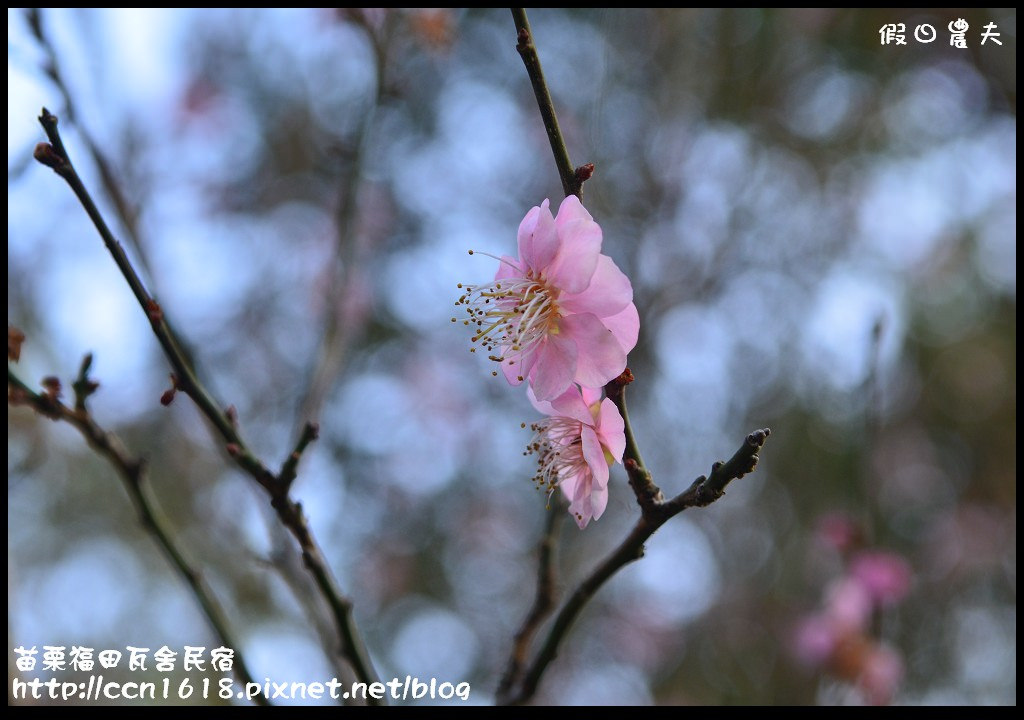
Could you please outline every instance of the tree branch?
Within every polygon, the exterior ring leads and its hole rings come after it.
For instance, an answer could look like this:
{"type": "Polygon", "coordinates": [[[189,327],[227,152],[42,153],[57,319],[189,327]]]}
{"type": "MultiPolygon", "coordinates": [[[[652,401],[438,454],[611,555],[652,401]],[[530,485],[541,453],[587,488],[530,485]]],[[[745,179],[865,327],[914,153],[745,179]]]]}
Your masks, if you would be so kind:
{"type": "Polygon", "coordinates": [[[36,160],[51,168],[67,182],[89,216],[140,305],[150,321],[150,325],[175,373],[175,388],[189,395],[219,434],[230,457],[266,491],[281,523],[288,529],[299,544],[305,565],[332,611],[340,643],[339,651],[351,663],[359,681],[369,683],[377,681],[377,677],[355,624],[351,602],[340,590],[326,562],[302,511],[301,505],[290,498],[289,493],[291,481],[271,472],[250,450],[239,435],[233,413],[222,409],[209,393],[180,349],[179,343],[164,319],[162,310],[146,289],[120,244],[113,235],[77,173],[62,142],[58,129],[58,119],[44,108],[39,119],[49,139],[49,143],[39,143],[34,152],[36,160]]]}
{"type": "MultiPolygon", "coordinates": [[[[744,443],[728,462],[715,462],[709,477],[699,476],[685,492],[667,501],[643,461],[631,427],[625,399],[625,387],[635,379],[627,367],[623,373],[605,386],[605,394],[616,406],[623,420],[626,443],[623,459],[629,482],[641,511],[641,517],[628,536],[572,593],[559,611],[537,656],[525,672],[521,670],[529,638],[522,640],[523,629],[516,637],[508,669],[498,692],[498,701],[504,704],[523,704],[532,698],[544,672],[557,653],[558,646],[583,608],[602,585],[624,566],[642,557],[646,540],[669,519],[689,507],[705,506],[722,497],[729,482],[754,470],[760,450],[770,433],[769,429],[758,430],[747,436],[744,443]],[[516,675],[522,676],[517,693],[510,692],[517,681],[516,675]]],[[[531,80],[566,196],[576,194],[582,201],[582,184],[594,173],[592,163],[573,170],[541,68],[524,8],[511,8],[518,35],[517,47],[531,80]]],[[[523,628],[532,631],[532,612],[523,628]]],[[[543,575],[538,583],[538,599],[542,594],[543,575]]]]}
{"type": "Polygon", "coordinates": [[[544,77],[539,57],[533,42],[533,37],[525,8],[510,8],[518,33],[518,40],[516,48],[524,63],[532,85],[562,184],[566,196],[575,195],[582,200],[583,192],[583,183],[593,175],[594,165],[589,163],[574,169],[557,118],[551,96],[544,77]]]}
{"type": "MultiPolygon", "coordinates": [[[[139,228],[139,209],[137,203],[130,201],[123,190],[111,163],[84,123],[80,122],[75,103],[61,68],[56,50],[47,33],[40,8],[27,8],[26,13],[27,23],[44,54],[43,71],[52,81],[62,100],[67,121],[75,125],[79,135],[97,171],[102,187],[126,233],[129,246],[134,250],[142,269],[152,280],[156,279],[149,261],[147,248],[139,228]]],[[[192,359],[188,348],[184,348],[187,358],[192,359]]]]}
{"type": "Polygon", "coordinates": [[[623,457],[623,463],[626,470],[629,483],[643,512],[647,514],[652,513],[664,499],[663,493],[653,480],[643,461],[631,427],[625,399],[626,388],[634,379],[631,370],[627,367],[620,376],[614,379],[605,386],[606,396],[613,401],[623,420],[626,440],[626,446],[623,457]]]}
{"type": "Polygon", "coordinates": [[[320,341],[305,389],[301,392],[297,418],[301,421],[317,418],[345,366],[347,351],[358,328],[344,310],[351,303],[346,296],[352,291],[354,280],[366,262],[367,251],[360,237],[360,191],[364,165],[386,87],[387,58],[396,15],[390,13],[385,16],[383,27],[378,29],[368,22],[362,12],[353,11],[350,17],[365,33],[373,49],[377,75],[373,98],[353,139],[346,175],[340,184],[334,219],[336,227],[335,240],[325,297],[323,325],[319,335],[320,341]]]}
{"type": "Polygon", "coordinates": [[[513,645],[507,665],[496,694],[500,704],[505,704],[515,684],[519,682],[528,657],[530,646],[535,635],[543,622],[556,606],[556,588],[554,560],[557,532],[564,510],[559,502],[557,507],[549,508],[544,531],[538,546],[537,588],[533,605],[513,639],[513,645]]]}
{"type": "MultiPolygon", "coordinates": [[[[241,683],[254,682],[241,651],[241,645],[232,634],[226,615],[201,573],[175,541],[169,522],[161,510],[149,484],[147,467],[144,461],[131,457],[117,436],[104,430],[94,419],[86,406],[86,399],[99,385],[87,378],[93,356],[87,354],[82,363],[78,377],[74,383],[75,405],[73,410],[59,401],[59,385],[48,378],[46,394],[35,393],[8,368],[9,405],[28,405],[38,413],[53,420],[67,422],[76,428],[95,451],[108,460],[118,473],[129,496],[139,515],[141,525],[152,536],[176,571],[188,585],[219,642],[235,651],[233,670],[241,683]]],[[[258,705],[271,704],[261,693],[253,699],[258,705]]]]}
{"type": "Polygon", "coordinates": [[[710,477],[701,476],[684,492],[668,501],[656,501],[649,511],[641,504],[644,511],[629,535],[607,558],[584,579],[560,609],[537,656],[524,674],[518,693],[507,700],[507,704],[522,704],[529,701],[536,692],[540,680],[550,663],[556,656],[559,645],[584,607],[602,585],[626,565],[643,557],[645,543],[655,531],[671,518],[690,507],[703,507],[724,495],[724,488],[732,480],[752,471],[756,465],[758,453],[770,434],[770,430],[764,429],[751,433],[729,461],[714,463],[710,477]]]}

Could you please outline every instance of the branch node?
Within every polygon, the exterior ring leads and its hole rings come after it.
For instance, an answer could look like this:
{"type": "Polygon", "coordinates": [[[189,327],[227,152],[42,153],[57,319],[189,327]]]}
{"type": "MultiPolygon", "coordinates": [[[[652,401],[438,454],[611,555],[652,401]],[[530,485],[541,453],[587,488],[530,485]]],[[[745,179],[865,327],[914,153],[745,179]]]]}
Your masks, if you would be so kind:
{"type": "Polygon", "coordinates": [[[20,358],[21,348],[23,343],[26,338],[25,334],[19,329],[13,326],[9,325],[8,332],[8,359],[18,363],[20,358]]]}
{"type": "Polygon", "coordinates": [[[154,299],[149,299],[146,304],[145,311],[151,323],[156,324],[163,320],[163,311],[159,304],[154,299]]]}
{"type": "Polygon", "coordinates": [[[55,376],[47,376],[42,379],[41,384],[45,390],[45,397],[52,403],[56,403],[59,399],[62,393],[62,388],[60,380],[55,376]]]}
{"type": "Polygon", "coordinates": [[[592,163],[587,163],[580,166],[575,169],[575,176],[577,184],[581,187],[584,183],[592,177],[595,171],[595,165],[592,163]]]}
{"type": "Polygon", "coordinates": [[[75,397],[75,410],[82,413],[86,412],[86,399],[98,389],[99,383],[90,379],[88,375],[92,365],[93,357],[92,353],[87,353],[83,358],[78,375],[72,386],[75,397]]]}
{"type": "Polygon", "coordinates": [[[41,142],[36,145],[33,153],[33,157],[42,164],[54,170],[55,172],[60,173],[66,170],[68,166],[67,162],[62,158],[51,144],[46,142],[41,142]]]}
{"type": "Polygon", "coordinates": [[[170,373],[169,375],[171,382],[171,388],[167,390],[161,395],[160,402],[165,407],[170,405],[173,401],[178,390],[181,389],[177,375],[174,373],[170,373]]]}
{"type": "Polygon", "coordinates": [[[635,378],[629,367],[626,367],[621,374],[612,381],[617,387],[624,387],[632,383],[635,379],[635,378]]]}
{"type": "Polygon", "coordinates": [[[295,447],[283,464],[275,483],[280,493],[286,495],[297,474],[297,468],[303,453],[310,443],[319,438],[319,425],[314,422],[307,422],[295,447]]]}

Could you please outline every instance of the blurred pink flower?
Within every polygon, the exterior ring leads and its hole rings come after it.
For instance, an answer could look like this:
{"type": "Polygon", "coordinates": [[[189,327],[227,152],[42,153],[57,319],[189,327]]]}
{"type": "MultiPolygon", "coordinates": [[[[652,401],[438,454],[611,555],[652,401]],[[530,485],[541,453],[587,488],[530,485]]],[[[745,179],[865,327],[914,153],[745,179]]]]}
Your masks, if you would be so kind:
{"type": "Polygon", "coordinates": [[[858,683],[864,692],[868,702],[874,705],[885,705],[891,702],[904,676],[904,665],[900,653],[886,644],[873,644],[865,655],[861,672],[858,683]]]}
{"type": "Polygon", "coordinates": [[[535,434],[525,454],[536,454],[538,468],[534,480],[549,492],[559,486],[570,503],[569,510],[582,530],[592,519],[599,519],[607,506],[608,494],[609,466],[614,462],[620,462],[625,448],[624,422],[611,399],[600,400],[601,390],[573,386],[550,402],[537,399],[532,388],[528,388],[528,397],[538,410],[550,417],[531,426],[535,434]]]}
{"type": "Polygon", "coordinates": [[[792,648],[797,659],[806,665],[813,666],[824,664],[831,656],[838,642],[837,626],[826,616],[819,614],[815,614],[803,618],[797,625],[792,636],[792,648]]]}
{"type": "Polygon", "coordinates": [[[551,400],[563,394],[573,383],[598,389],[621,373],[626,365],[626,355],[636,345],[640,321],[632,298],[632,284],[609,257],[601,254],[602,230],[574,195],[563,200],[556,218],[551,216],[548,199],[528,212],[518,230],[518,259],[503,255],[493,283],[468,287],[456,305],[465,305],[470,317],[465,323],[478,326],[472,342],[479,342],[500,365],[509,384],[518,385],[528,378],[538,400],[551,400]]]}
{"type": "Polygon", "coordinates": [[[861,584],[874,603],[881,606],[890,606],[897,603],[905,597],[910,589],[912,573],[909,563],[902,556],[889,552],[862,552],[852,559],[849,574],[861,584]]]}
{"type": "Polygon", "coordinates": [[[842,512],[829,512],[819,517],[815,525],[815,533],[819,541],[841,553],[845,553],[851,549],[859,542],[861,534],[859,526],[846,514],[842,512]]]}
{"type": "Polygon", "coordinates": [[[826,591],[825,606],[825,612],[829,620],[844,632],[852,632],[859,631],[866,627],[871,615],[872,607],[871,597],[868,591],[857,579],[850,577],[845,577],[832,583],[826,591]]]}

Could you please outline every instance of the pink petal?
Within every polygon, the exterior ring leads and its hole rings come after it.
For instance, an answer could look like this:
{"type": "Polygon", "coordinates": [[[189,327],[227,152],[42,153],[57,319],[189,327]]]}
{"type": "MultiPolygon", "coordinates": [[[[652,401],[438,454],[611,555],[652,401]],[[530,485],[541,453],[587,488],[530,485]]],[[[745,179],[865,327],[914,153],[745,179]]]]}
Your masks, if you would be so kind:
{"type": "Polygon", "coordinates": [[[573,195],[568,195],[561,203],[557,213],[556,224],[560,230],[565,225],[575,221],[582,220],[593,221],[592,215],[585,209],[577,196],[573,195]]]}
{"type": "Polygon", "coordinates": [[[626,368],[626,354],[615,337],[596,316],[588,313],[565,316],[560,322],[561,337],[571,337],[578,351],[575,366],[575,381],[584,387],[599,388],[619,375],[626,368]]]}
{"type": "Polygon", "coordinates": [[[508,278],[516,278],[521,277],[525,274],[519,261],[507,255],[502,255],[500,264],[494,278],[496,281],[508,278]]]}
{"type": "Polygon", "coordinates": [[[580,293],[588,287],[596,268],[602,241],[601,228],[593,221],[579,220],[571,223],[559,231],[560,248],[558,253],[544,271],[544,276],[551,284],[564,292],[573,294],[580,293]]]}
{"type": "Polygon", "coordinates": [[[581,479],[580,475],[570,475],[559,478],[559,485],[564,495],[570,502],[574,501],[580,485],[581,479]]]}
{"type": "Polygon", "coordinates": [[[584,529],[591,519],[598,519],[606,509],[608,498],[608,492],[607,487],[596,487],[589,475],[584,475],[577,483],[574,496],[569,508],[580,529],[584,529]]]}
{"type": "Polygon", "coordinates": [[[606,398],[602,401],[597,422],[597,433],[602,445],[609,451],[616,461],[621,463],[626,443],[624,432],[624,421],[614,403],[610,399],[606,398]]]}
{"type": "Polygon", "coordinates": [[[550,264],[557,254],[559,247],[559,239],[556,229],[554,220],[549,209],[549,202],[546,198],[540,206],[531,209],[521,223],[518,234],[519,255],[525,266],[523,270],[530,269],[541,272],[550,264]]]}
{"type": "Polygon", "coordinates": [[[585,529],[590,520],[590,511],[589,507],[584,507],[583,500],[579,503],[569,505],[569,511],[572,515],[580,529],[585,529]]]}
{"type": "Polygon", "coordinates": [[[606,487],[609,479],[609,466],[599,439],[596,433],[592,428],[584,426],[581,433],[582,443],[582,452],[593,479],[592,487],[606,487]]]}
{"type": "Polygon", "coordinates": [[[551,402],[549,401],[541,401],[537,399],[532,387],[528,384],[527,391],[527,398],[537,411],[545,415],[551,416],[556,414],[551,402]]]}
{"type": "Polygon", "coordinates": [[[639,317],[635,305],[631,302],[620,312],[612,316],[602,318],[602,322],[613,334],[627,355],[637,344],[639,328],[639,317]]]}
{"type": "Polygon", "coordinates": [[[585,528],[593,515],[591,503],[591,479],[587,476],[582,476],[578,478],[572,498],[569,507],[569,511],[574,517],[580,529],[585,528]]]}
{"type": "Polygon", "coordinates": [[[514,353],[505,347],[505,359],[500,363],[502,371],[510,385],[517,386],[523,382],[521,378],[525,379],[529,376],[530,372],[537,360],[537,354],[535,350],[514,353]]]}
{"type": "Polygon", "coordinates": [[[592,491],[590,497],[591,514],[593,520],[598,520],[603,514],[607,506],[609,494],[607,486],[603,487],[595,487],[592,491]]]}
{"type": "Polygon", "coordinates": [[[602,319],[620,312],[632,301],[633,291],[630,281],[609,256],[600,254],[598,258],[597,265],[589,285],[585,290],[577,294],[569,295],[563,294],[559,300],[559,306],[569,313],[591,313],[602,319]]]}
{"type": "Polygon", "coordinates": [[[558,415],[575,419],[586,425],[593,425],[593,418],[589,409],[582,397],[579,388],[575,385],[570,385],[569,389],[550,402],[554,411],[552,415],[558,415]]]}
{"type": "MultiPolygon", "coordinates": [[[[580,388],[583,400],[583,401],[587,406],[589,408],[595,404],[600,402],[603,392],[603,388],[599,387],[595,388],[587,387],[580,388]]],[[[588,424],[593,424],[593,417],[588,424]]]]}
{"type": "Polygon", "coordinates": [[[530,383],[538,400],[552,400],[564,392],[572,383],[577,363],[578,353],[576,343],[571,335],[564,333],[545,336],[535,351],[536,361],[529,374],[530,383]]]}

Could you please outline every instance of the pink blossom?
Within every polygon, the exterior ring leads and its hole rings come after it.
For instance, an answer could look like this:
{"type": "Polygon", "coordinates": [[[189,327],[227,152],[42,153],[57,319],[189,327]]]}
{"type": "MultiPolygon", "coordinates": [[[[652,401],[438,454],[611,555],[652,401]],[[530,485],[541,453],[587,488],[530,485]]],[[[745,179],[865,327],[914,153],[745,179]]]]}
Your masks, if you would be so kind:
{"type": "Polygon", "coordinates": [[[850,576],[857,580],[876,604],[883,606],[889,606],[899,602],[906,596],[910,588],[912,572],[906,560],[897,554],[888,552],[862,552],[853,559],[850,568],[850,576]]]}
{"type": "Polygon", "coordinates": [[[839,632],[835,624],[829,617],[819,614],[815,614],[802,619],[795,628],[792,639],[792,649],[798,660],[809,666],[824,664],[832,655],[839,641],[839,632]]]}
{"type": "Polygon", "coordinates": [[[825,614],[836,626],[846,632],[862,631],[866,627],[871,616],[872,606],[871,597],[865,587],[855,578],[845,577],[830,584],[826,592],[825,607],[825,614]]]}
{"type": "Polygon", "coordinates": [[[856,522],[843,512],[830,512],[819,517],[815,525],[815,531],[818,540],[826,546],[843,553],[852,549],[860,541],[861,531],[856,522]]]}
{"type": "Polygon", "coordinates": [[[863,690],[869,703],[876,705],[885,705],[891,702],[903,679],[904,673],[904,664],[900,653],[888,645],[881,643],[872,645],[866,654],[858,683],[863,690]]]}
{"type": "Polygon", "coordinates": [[[535,407],[549,418],[530,426],[536,433],[525,454],[536,454],[538,470],[533,480],[550,493],[559,486],[570,503],[569,510],[582,530],[591,519],[598,520],[607,506],[608,494],[609,466],[614,462],[620,462],[625,448],[624,422],[611,399],[601,400],[599,389],[572,387],[550,402],[537,399],[532,389],[528,387],[528,396],[535,407]]]}
{"type": "Polygon", "coordinates": [[[527,378],[538,400],[558,399],[574,382],[583,387],[599,388],[625,370],[627,353],[636,345],[640,323],[632,297],[632,284],[608,256],[601,254],[602,230],[574,195],[563,200],[556,218],[550,213],[548,200],[528,212],[518,231],[518,258],[502,255],[493,283],[469,287],[456,304],[465,306],[470,317],[464,323],[476,325],[477,331],[473,339],[490,353],[489,358],[499,363],[508,383],[518,386],[527,378]]]}

